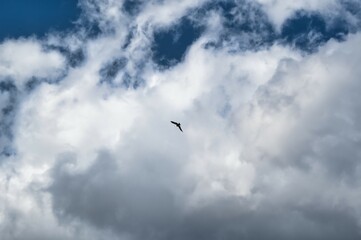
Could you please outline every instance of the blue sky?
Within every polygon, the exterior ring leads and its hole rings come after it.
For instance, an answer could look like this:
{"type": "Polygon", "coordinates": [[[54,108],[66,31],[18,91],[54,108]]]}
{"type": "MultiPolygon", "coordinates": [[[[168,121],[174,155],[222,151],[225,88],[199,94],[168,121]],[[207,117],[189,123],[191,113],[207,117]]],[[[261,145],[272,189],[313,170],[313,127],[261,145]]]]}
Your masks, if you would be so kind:
{"type": "Polygon", "coordinates": [[[41,36],[52,31],[65,31],[74,27],[76,20],[80,17],[81,11],[78,5],[77,1],[69,0],[52,0],[48,1],[44,0],[35,0],[31,1],[23,0],[2,0],[0,3],[0,38],[1,42],[5,38],[12,38],[27,37],[32,35],[41,36]]]}
{"type": "Polygon", "coordinates": [[[78,2],[70,0],[3,0],[0,5],[0,240],[40,240],[45,239],[80,240],[120,240],[243,239],[248,240],[285,239],[360,239],[361,129],[360,69],[361,55],[361,3],[357,0],[309,0],[287,1],[259,0],[123,0],[82,0],[78,2]],[[183,131],[179,131],[170,121],[181,122],[183,131]]]}
{"type": "MultiPolygon", "coordinates": [[[[237,36],[241,32],[255,32],[262,33],[261,37],[255,45],[259,46],[272,44],[277,41],[281,41],[285,44],[293,44],[302,50],[311,51],[330,39],[342,40],[347,33],[354,31],[341,16],[332,21],[331,25],[327,25],[326,21],[322,15],[316,12],[303,10],[295,11],[282,25],[281,32],[276,32],[263,10],[256,3],[250,12],[245,12],[244,18],[247,19],[247,15],[255,14],[260,17],[255,23],[248,21],[237,22],[235,11],[237,11],[237,1],[213,1],[215,2],[205,4],[190,14],[201,15],[214,10],[220,11],[225,19],[225,31],[216,42],[210,42],[208,46],[216,46],[227,40],[230,36],[237,36]],[[307,36],[311,33],[318,36],[312,43],[307,36]]],[[[61,32],[76,30],[79,26],[81,11],[80,3],[72,0],[54,0],[50,1],[40,0],[31,1],[21,0],[11,1],[5,0],[0,2],[0,41],[9,38],[13,39],[32,36],[41,37],[54,31],[61,32]]],[[[155,31],[154,40],[152,48],[153,52],[153,60],[161,66],[171,66],[181,61],[187,49],[194,41],[198,39],[204,30],[203,19],[199,19],[195,21],[185,17],[183,20],[168,29],[155,31]]],[[[126,12],[130,14],[135,14],[142,5],[142,1],[126,1],[123,6],[126,12]]]]}

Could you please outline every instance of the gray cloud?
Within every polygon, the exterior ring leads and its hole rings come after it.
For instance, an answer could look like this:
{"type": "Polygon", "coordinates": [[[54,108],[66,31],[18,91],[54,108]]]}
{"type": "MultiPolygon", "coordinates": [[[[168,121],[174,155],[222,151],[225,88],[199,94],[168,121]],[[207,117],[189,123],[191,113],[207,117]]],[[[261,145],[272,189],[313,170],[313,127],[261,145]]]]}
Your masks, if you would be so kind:
{"type": "MultiPolygon", "coordinates": [[[[134,167],[130,172],[122,173],[121,165],[119,169],[114,158],[107,153],[100,153],[96,161],[90,168],[79,174],[73,174],[65,170],[69,163],[69,160],[61,160],[53,171],[53,183],[49,189],[53,199],[55,213],[64,221],[74,218],[80,219],[100,228],[110,228],[117,232],[127,232],[135,235],[139,237],[146,237],[151,239],[160,237],[170,231],[166,229],[175,228],[178,208],[177,210],[175,198],[171,190],[159,183],[161,176],[153,172],[158,170],[148,166],[151,169],[144,169],[145,166],[134,167]]],[[[152,166],[155,168],[161,166],[152,166]]]]}
{"type": "MultiPolygon", "coordinates": [[[[308,203],[300,203],[301,198],[293,201],[283,202],[283,196],[275,196],[271,193],[255,191],[253,195],[244,198],[234,197],[227,197],[206,203],[201,207],[194,209],[188,209],[179,204],[179,200],[187,197],[178,189],[171,189],[163,186],[158,182],[163,175],[155,175],[147,169],[134,169],[127,174],[122,174],[121,167],[117,166],[115,159],[106,152],[102,152],[98,156],[95,163],[89,168],[77,174],[72,171],[72,157],[67,156],[60,159],[52,171],[53,182],[49,190],[52,196],[54,211],[62,222],[66,222],[76,219],[87,222],[92,225],[101,229],[111,229],[116,232],[128,234],[136,239],[197,239],[201,238],[214,239],[267,239],[271,238],[284,239],[321,239],[357,239],[359,235],[359,230],[355,216],[343,206],[331,206],[325,202],[321,202],[315,199],[308,203]],[[257,194],[265,194],[265,198],[254,207],[254,201],[259,201],[257,194]]],[[[284,193],[291,195],[294,190],[290,189],[284,193]]],[[[167,180],[172,181],[172,177],[167,180]]]]}

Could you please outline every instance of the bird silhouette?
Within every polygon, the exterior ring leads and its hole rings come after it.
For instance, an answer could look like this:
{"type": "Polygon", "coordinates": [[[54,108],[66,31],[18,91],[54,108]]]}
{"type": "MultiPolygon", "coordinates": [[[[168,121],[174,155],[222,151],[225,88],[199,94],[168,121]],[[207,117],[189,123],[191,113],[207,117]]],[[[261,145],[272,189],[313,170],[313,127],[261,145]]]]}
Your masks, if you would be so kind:
{"type": "Polygon", "coordinates": [[[181,130],[179,131],[182,131],[183,133],[181,126],[181,124],[173,121],[170,122],[174,124],[181,130]]]}

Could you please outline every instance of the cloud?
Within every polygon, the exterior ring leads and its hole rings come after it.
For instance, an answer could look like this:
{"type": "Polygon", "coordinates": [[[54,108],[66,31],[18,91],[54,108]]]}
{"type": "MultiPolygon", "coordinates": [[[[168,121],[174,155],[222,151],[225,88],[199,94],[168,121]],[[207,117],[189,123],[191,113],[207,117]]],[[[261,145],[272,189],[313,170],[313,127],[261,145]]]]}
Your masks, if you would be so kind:
{"type": "MultiPolygon", "coordinates": [[[[160,69],[152,57],[153,34],[159,31],[168,31],[178,25],[184,15],[204,6],[205,2],[182,1],[140,3],[138,11],[128,12],[116,1],[83,2],[92,20],[109,26],[95,38],[82,33],[71,33],[63,40],[56,34],[41,42],[35,39],[4,42],[0,47],[6,60],[8,82],[2,81],[0,87],[0,107],[4,110],[12,102],[17,103],[11,119],[11,126],[2,128],[11,132],[13,138],[6,139],[7,144],[12,146],[14,153],[4,157],[0,169],[0,234],[5,240],[30,239],[193,239],[358,239],[360,235],[360,192],[358,188],[360,175],[359,93],[361,86],[358,80],[361,52],[358,45],[361,39],[360,33],[348,34],[342,41],[328,40],[315,51],[308,54],[277,41],[256,49],[247,44],[242,48],[235,48],[233,41],[224,41],[219,47],[209,47],[209,43],[228,31],[223,16],[213,9],[204,19],[208,19],[204,32],[190,44],[177,64],[160,69]],[[44,78],[30,91],[24,91],[23,86],[31,77],[44,78]],[[81,64],[69,64],[69,56],[78,50],[82,52],[81,64]],[[174,127],[169,120],[181,121],[184,134],[174,127]],[[32,65],[33,58],[22,58],[24,52],[31,52],[36,61],[32,65]],[[209,16],[217,16],[214,22],[209,16]]],[[[299,1],[297,5],[278,7],[294,9],[306,6],[307,1],[299,1]]],[[[318,2],[310,7],[324,9],[324,2],[318,2]]],[[[0,123],[7,121],[3,110],[0,123]]],[[[198,19],[196,14],[190,17],[194,22],[198,19]]]]}
{"type": "Polygon", "coordinates": [[[21,86],[28,80],[33,77],[38,78],[48,79],[50,80],[55,78],[60,75],[62,70],[64,67],[64,61],[63,56],[56,52],[48,51],[50,52],[45,52],[42,48],[41,44],[35,40],[28,40],[6,41],[0,45],[0,69],[1,73],[0,78],[10,78],[14,80],[17,85],[21,86]]]}
{"type": "Polygon", "coordinates": [[[1,155],[8,155],[12,154],[13,150],[11,147],[11,140],[13,139],[13,135],[11,130],[15,116],[17,104],[18,103],[17,98],[18,92],[16,88],[12,82],[8,81],[3,81],[5,82],[0,82],[0,97],[1,103],[0,107],[1,111],[0,116],[0,147],[1,155]]]}
{"type": "Polygon", "coordinates": [[[319,0],[315,1],[303,0],[299,0],[285,3],[281,1],[261,0],[257,0],[262,6],[265,10],[270,18],[275,24],[279,28],[287,18],[291,17],[294,12],[298,10],[315,11],[323,11],[333,7],[337,4],[337,1],[332,0],[332,1],[319,0]]]}

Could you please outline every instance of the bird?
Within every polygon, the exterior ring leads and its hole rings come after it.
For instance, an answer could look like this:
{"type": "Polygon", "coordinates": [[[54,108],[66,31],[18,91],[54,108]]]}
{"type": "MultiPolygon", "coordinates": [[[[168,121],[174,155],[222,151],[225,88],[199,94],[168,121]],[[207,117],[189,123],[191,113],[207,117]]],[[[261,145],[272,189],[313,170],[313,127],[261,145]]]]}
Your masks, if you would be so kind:
{"type": "Polygon", "coordinates": [[[181,124],[173,121],[170,121],[171,123],[176,125],[180,130],[182,133],[183,131],[181,127],[181,124]]]}

